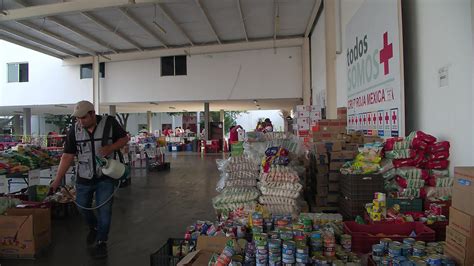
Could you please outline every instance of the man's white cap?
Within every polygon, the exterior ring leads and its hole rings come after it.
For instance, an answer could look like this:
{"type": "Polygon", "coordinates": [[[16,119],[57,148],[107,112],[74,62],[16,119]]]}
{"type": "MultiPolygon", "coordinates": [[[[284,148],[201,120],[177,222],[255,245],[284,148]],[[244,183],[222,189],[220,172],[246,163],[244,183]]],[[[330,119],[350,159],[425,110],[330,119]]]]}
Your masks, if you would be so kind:
{"type": "Polygon", "coordinates": [[[76,103],[73,114],[72,115],[76,117],[82,117],[86,115],[89,111],[95,111],[94,106],[91,102],[83,100],[77,103],[76,103]]]}

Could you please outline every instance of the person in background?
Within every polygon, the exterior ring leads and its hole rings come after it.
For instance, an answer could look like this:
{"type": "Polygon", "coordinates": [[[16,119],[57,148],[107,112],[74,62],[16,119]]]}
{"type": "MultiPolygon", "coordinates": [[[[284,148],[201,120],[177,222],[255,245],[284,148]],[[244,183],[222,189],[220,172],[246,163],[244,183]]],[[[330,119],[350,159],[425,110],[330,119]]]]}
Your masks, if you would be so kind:
{"type": "Polygon", "coordinates": [[[90,253],[93,258],[105,258],[107,255],[107,241],[111,223],[112,211],[113,195],[117,185],[117,180],[102,174],[101,167],[96,163],[96,158],[112,158],[114,154],[127,144],[129,139],[125,131],[113,117],[96,115],[93,104],[88,101],[81,101],[76,104],[72,115],[77,118],[77,122],[68,132],[64,149],[56,176],[50,187],[51,192],[55,192],[61,184],[66,172],[73,163],[76,156],[78,160],[76,167],[77,174],[76,185],[76,200],[79,205],[89,208],[92,206],[93,198],[95,193],[95,198],[96,206],[102,205],[97,211],[97,217],[92,210],[80,209],[85,218],[89,227],[89,232],[87,236],[86,242],[90,249],[90,253]]]}
{"type": "Polygon", "coordinates": [[[259,121],[257,124],[256,128],[256,132],[262,132],[264,129],[264,122],[259,121]]]}
{"type": "Polygon", "coordinates": [[[229,151],[231,151],[231,148],[232,144],[238,142],[238,129],[242,129],[243,128],[239,125],[232,125],[229,132],[229,151]]]}
{"type": "Polygon", "coordinates": [[[266,118],[264,122],[264,127],[263,131],[266,132],[273,132],[273,126],[271,120],[268,118],[266,118]]]}
{"type": "Polygon", "coordinates": [[[193,132],[191,130],[189,126],[188,126],[185,131],[185,135],[189,137],[193,132]]]}

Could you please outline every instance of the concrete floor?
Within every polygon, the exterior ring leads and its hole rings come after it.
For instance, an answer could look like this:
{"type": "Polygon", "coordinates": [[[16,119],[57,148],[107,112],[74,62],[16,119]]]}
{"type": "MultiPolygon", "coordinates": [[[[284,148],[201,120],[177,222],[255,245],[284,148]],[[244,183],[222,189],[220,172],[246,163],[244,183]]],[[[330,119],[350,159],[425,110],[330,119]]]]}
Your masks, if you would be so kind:
{"type": "Polygon", "coordinates": [[[109,257],[104,260],[95,260],[89,257],[86,248],[85,240],[87,233],[87,228],[81,216],[74,217],[64,220],[52,220],[52,244],[47,253],[35,260],[0,260],[0,266],[13,265],[108,265],[113,266],[128,265],[150,265],[149,255],[157,250],[171,237],[183,238],[186,227],[193,224],[197,220],[215,220],[211,199],[216,195],[215,186],[218,180],[218,173],[215,161],[223,155],[206,155],[205,157],[195,154],[178,153],[168,157],[171,162],[171,172],[154,172],[146,174],[143,170],[135,170],[133,174],[132,185],[126,188],[120,189],[114,200],[112,226],[108,241],[109,257]]]}

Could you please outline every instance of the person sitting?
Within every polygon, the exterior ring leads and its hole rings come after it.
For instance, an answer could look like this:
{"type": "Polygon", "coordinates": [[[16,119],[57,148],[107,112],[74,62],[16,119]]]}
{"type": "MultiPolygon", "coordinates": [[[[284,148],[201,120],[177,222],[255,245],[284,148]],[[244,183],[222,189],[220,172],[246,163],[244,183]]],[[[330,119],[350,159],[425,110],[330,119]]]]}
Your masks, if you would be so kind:
{"type": "Polygon", "coordinates": [[[264,122],[265,126],[264,125],[264,130],[262,131],[267,132],[273,132],[273,126],[271,120],[268,118],[266,118],[264,122]]]}

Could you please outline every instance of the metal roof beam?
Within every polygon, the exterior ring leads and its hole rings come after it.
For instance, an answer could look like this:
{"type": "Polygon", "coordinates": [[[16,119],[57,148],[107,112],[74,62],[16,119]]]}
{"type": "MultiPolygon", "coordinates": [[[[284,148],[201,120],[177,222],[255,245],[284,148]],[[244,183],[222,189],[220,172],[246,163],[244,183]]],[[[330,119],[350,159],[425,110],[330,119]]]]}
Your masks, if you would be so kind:
{"type": "Polygon", "coordinates": [[[62,48],[46,42],[35,37],[6,27],[0,25],[0,31],[6,32],[7,33],[30,41],[40,45],[59,52],[73,57],[77,57],[77,55],[72,52],[62,48]]]}
{"type": "Polygon", "coordinates": [[[247,32],[244,18],[240,0],[235,0],[237,1],[237,5],[239,13],[241,20],[242,25],[244,34],[245,34],[245,38],[247,42],[249,41],[247,32]]]}
{"type": "Polygon", "coordinates": [[[111,26],[102,21],[98,18],[92,14],[88,12],[81,12],[81,16],[82,15],[101,27],[114,34],[120,38],[124,40],[133,46],[139,51],[143,51],[143,49],[139,44],[135,42],[124,34],[115,29],[111,26]]]}
{"type": "Polygon", "coordinates": [[[187,39],[188,43],[192,46],[194,46],[194,44],[191,39],[176,21],[171,16],[165,9],[162,5],[158,4],[157,4],[160,8],[165,16],[167,17],[169,21],[173,23],[183,36],[187,39]]]}
{"type": "Polygon", "coordinates": [[[0,39],[4,40],[11,43],[27,48],[41,53],[60,59],[64,59],[64,57],[45,49],[32,45],[20,41],[2,34],[0,34],[0,39]]]}
{"type": "Polygon", "coordinates": [[[32,23],[24,21],[17,21],[17,23],[37,32],[51,38],[68,45],[72,47],[83,51],[92,56],[96,55],[95,51],[80,44],[73,41],[68,40],[56,34],[45,29],[43,29],[39,27],[32,23]]]}
{"type": "MultiPolygon", "coordinates": [[[[254,50],[264,49],[292,47],[302,47],[304,38],[300,38],[278,39],[276,41],[271,38],[266,40],[252,41],[247,42],[244,40],[240,42],[232,43],[205,45],[197,45],[190,47],[181,47],[165,49],[160,49],[148,50],[141,52],[125,52],[117,54],[106,55],[111,59],[107,60],[100,58],[101,62],[112,62],[138,60],[156,58],[167,56],[186,55],[215,54],[217,53],[232,52],[254,50]]],[[[88,56],[75,59],[66,59],[63,61],[63,65],[74,65],[90,63],[92,62],[92,56],[88,56]]]]}
{"type": "Polygon", "coordinates": [[[279,26],[279,16],[278,3],[277,5],[276,0],[273,0],[274,14],[274,26],[273,39],[276,40],[278,30],[279,26]]]}
{"type": "Polygon", "coordinates": [[[124,8],[119,8],[119,9],[127,18],[138,26],[140,27],[147,33],[158,41],[166,48],[168,48],[168,46],[164,40],[156,33],[139,20],[129,12],[130,11],[124,8]]]}
{"type": "Polygon", "coordinates": [[[211,30],[215,36],[218,43],[221,44],[222,44],[220,39],[212,24],[206,11],[203,7],[200,2],[200,0],[195,0],[196,3],[203,14],[211,30]]]}
{"type": "Polygon", "coordinates": [[[59,19],[52,17],[48,17],[47,19],[55,23],[72,32],[98,44],[101,46],[106,48],[110,50],[115,53],[118,53],[117,49],[116,49],[112,47],[108,44],[100,40],[80,29],[71,25],[66,24],[65,22],[59,19]]]}
{"type": "MultiPolygon", "coordinates": [[[[138,5],[162,2],[171,2],[164,0],[89,0],[70,0],[70,1],[51,4],[32,6],[16,9],[8,10],[7,15],[0,15],[0,22],[16,20],[22,20],[41,17],[53,16],[67,13],[71,13],[89,11],[97,9],[121,7],[135,4],[138,5]]],[[[20,1],[24,4],[27,4],[23,1],[20,1]]]]}
{"type": "Polygon", "coordinates": [[[304,36],[307,37],[308,37],[311,32],[313,25],[315,20],[322,1],[320,0],[315,0],[315,1],[310,18],[309,18],[307,26],[305,32],[304,36]]]}

